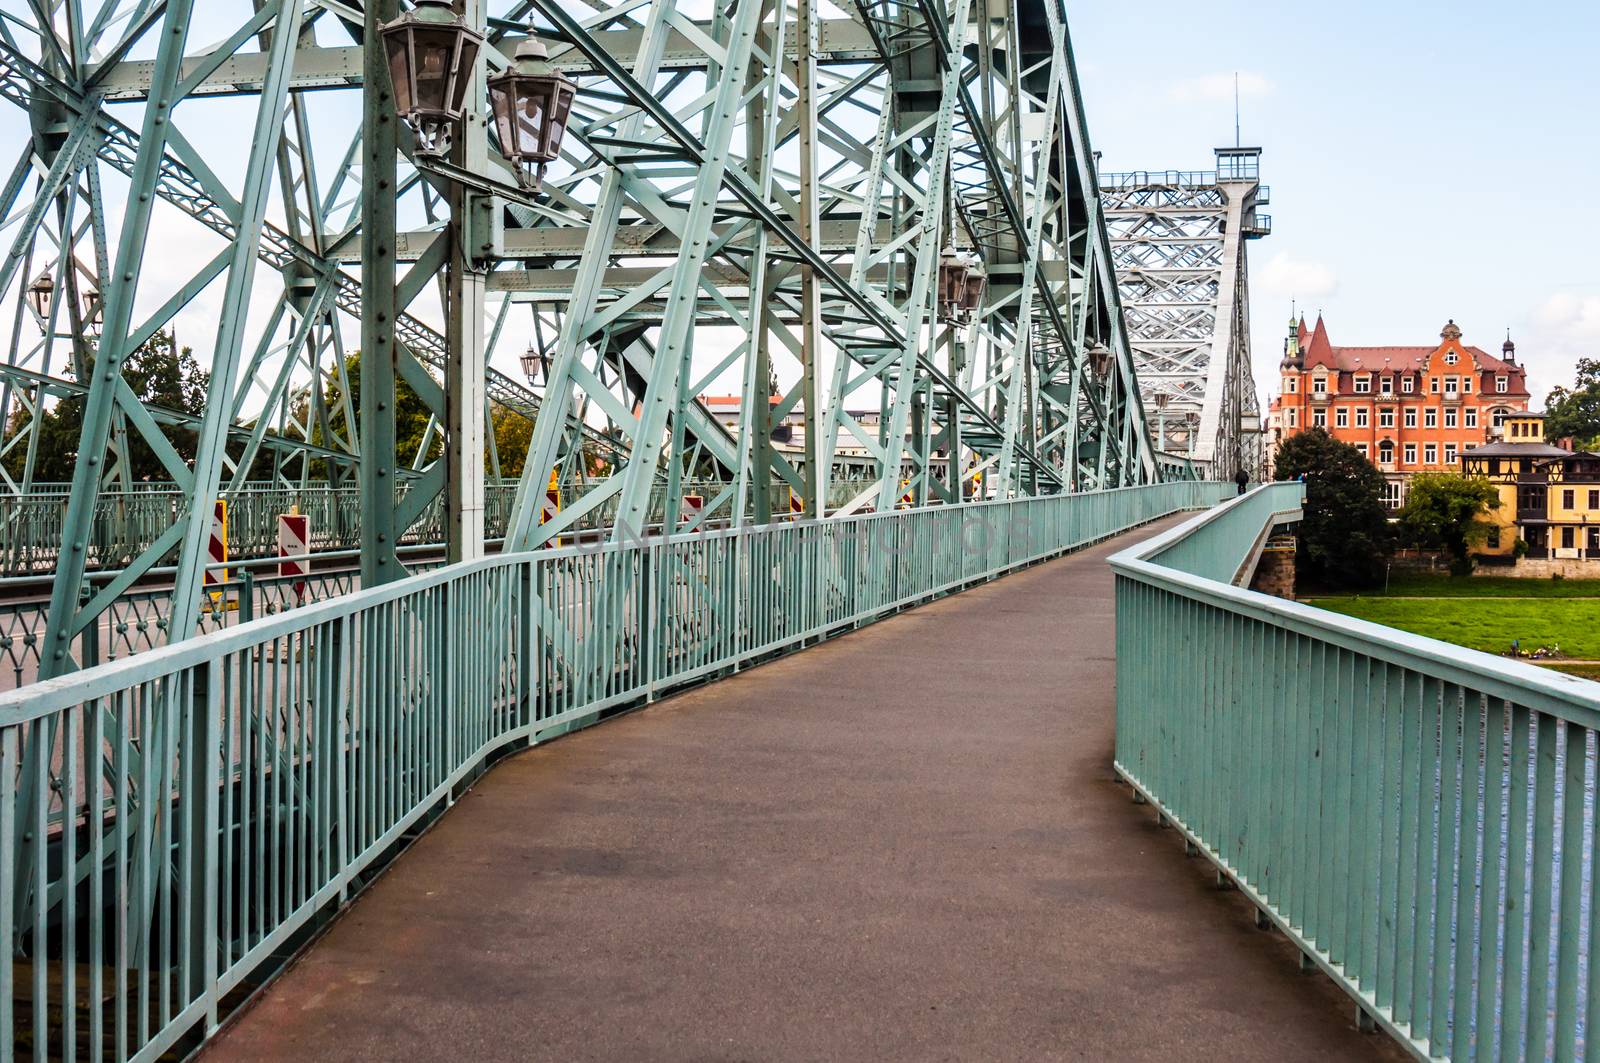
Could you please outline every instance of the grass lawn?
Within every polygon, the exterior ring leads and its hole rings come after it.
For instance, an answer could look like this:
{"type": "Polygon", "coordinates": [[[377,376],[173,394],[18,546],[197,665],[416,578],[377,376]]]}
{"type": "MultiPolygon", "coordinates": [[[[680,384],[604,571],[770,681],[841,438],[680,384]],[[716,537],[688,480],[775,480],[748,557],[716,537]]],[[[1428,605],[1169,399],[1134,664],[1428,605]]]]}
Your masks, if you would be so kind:
{"type": "MultiPolygon", "coordinates": [[[[1307,604],[1445,641],[1496,654],[1508,653],[1513,639],[1519,639],[1525,652],[1544,646],[1558,646],[1564,657],[1580,660],[1600,660],[1600,597],[1580,598],[1571,596],[1517,599],[1491,596],[1502,592],[1485,587],[1476,595],[1446,596],[1430,588],[1411,592],[1430,596],[1406,598],[1391,596],[1352,596],[1307,599],[1307,604]]],[[[1580,584],[1576,581],[1528,581],[1509,579],[1495,582],[1510,584],[1527,584],[1529,588],[1580,584]]],[[[1455,583],[1478,587],[1491,581],[1479,579],[1460,580],[1455,583]]]]}
{"type": "Polygon", "coordinates": [[[1396,574],[1391,579],[1387,590],[1366,591],[1365,596],[1388,597],[1453,597],[1503,598],[1520,597],[1549,598],[1600,598],[1600,580],[1577,580],[1525,579],[1509,577],[1484,577],[1456,578],[1448,575],[1396,574]]]}

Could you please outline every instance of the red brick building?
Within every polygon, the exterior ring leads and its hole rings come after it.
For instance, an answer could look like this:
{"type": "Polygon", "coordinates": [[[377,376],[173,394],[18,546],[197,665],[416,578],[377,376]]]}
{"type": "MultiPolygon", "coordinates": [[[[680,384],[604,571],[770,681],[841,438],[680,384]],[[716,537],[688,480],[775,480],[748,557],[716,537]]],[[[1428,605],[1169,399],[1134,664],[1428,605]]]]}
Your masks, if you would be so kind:
{"type": "Polygon", "coordinates": [[[1406,479],[1417,471],[1459,471],[1461,453],[1497,438],[1505,416],[1529,408],[1525,369],[1517,363],[1515,345],[1507,338],[1500,358],[1462,342],[1462,332],[1451,320],[1435,346],[1334,347],[1321,316],[1309,331],[1303,318],[1291,324],[1281,368],[1281,392],[1271,403],[1269,447],[1273,449],[1285,438],[1313,427],[1324,427],[1335,437],[1360,449],[1384,474],[1389,483],[1387,502],[1392,506],[1403,504],[1406,479]]]}

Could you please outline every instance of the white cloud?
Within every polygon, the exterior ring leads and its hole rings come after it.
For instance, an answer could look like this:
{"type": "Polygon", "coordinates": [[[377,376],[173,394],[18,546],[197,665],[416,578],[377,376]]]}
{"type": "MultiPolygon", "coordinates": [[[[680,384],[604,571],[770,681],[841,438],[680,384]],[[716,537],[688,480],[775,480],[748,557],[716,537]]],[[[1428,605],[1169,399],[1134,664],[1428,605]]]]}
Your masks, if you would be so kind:
{"type": "Polygon", "coordinates": [[[1560,293],[1549,297],[1533,312],[1533,323],[1538,330],[1566,338],[1572,342],[1593,344],[1600,341],[1600,295],[1579,295],[1568,293],[1560,293]]]}
{"type": "Polygon", "coordinates": [[[1231,72],[1205,75],[1179,81],[1170,85],[1169,96],[1173,101],[1182,103],[1230,101],[1234,98],[1236,76],[1239,95],[1244,98],[1268,95],[1273,91],[1273,84],[1261,74],[1240,71],[1237,75],[1231,72]]]}
{"type": "Polygon", "coordinates": [[[1281,301],[1298,300],[1302,302],[1332,296],[1338,291],[1340,283],[1337,275],[1331,267],[1321,262],[1297,258],[1287,252],[1279,252],[1263,266],[1253,270],[1252,287],[1257,294],[1281,301]]]}
{"type": "Polygon", "coordinates": [[[1528,314],[1529,330],[1526,335],[1517,335],[1519,357],[1529,370],[1530,386],[1536,408],[1551,388],[1558,385],[1570,386],[1574,378],[1576,362],[1581,357],[1600,357],[1600,294],[1557,293],[1548,297],[1528,314]]]}

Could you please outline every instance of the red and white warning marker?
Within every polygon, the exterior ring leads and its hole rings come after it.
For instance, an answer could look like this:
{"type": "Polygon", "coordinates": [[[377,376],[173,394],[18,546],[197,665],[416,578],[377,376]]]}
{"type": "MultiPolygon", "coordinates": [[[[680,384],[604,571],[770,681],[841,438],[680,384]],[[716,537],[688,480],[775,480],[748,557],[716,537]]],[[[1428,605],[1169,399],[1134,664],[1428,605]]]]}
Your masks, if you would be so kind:
{"type": "MultiPolygon", "coordinates": [[[[280,576],[302,577],[309,575],[309,561],[305,556],[309,551],[309,515],[293,512],[278,515],[277,544],[277,556],[281,559],[278,568],[280,576]]],[[[306,582],[302,578],[293,584],[297,604],[303,604],[306,582]]]]}
{"type": "Polygon", "coordinates": [[[203,582],[209,592],[212,603],[220,603],[223,593],[219,590],[209,590],[214,585],[220,585],[228,580],[228,572],[225,565],[228,559],[227,534],[227,502],[221,499],[215,501],[208,542],[208,564],[204,571],[203,582]]]}

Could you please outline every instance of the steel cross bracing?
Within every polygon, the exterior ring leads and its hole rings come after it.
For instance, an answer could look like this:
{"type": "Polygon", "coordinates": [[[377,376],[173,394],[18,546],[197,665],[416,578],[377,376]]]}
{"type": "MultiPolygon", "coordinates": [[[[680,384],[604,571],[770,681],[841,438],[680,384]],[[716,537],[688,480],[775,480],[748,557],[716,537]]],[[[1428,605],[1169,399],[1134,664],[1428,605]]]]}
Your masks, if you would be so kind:
{"type": "Polygon", "coordinates": [[[1259,474],[1261,457],[1260,415],[1251,362],[1248,309],[1248,242],[1270,233],[1270,219],[1257,210],[1268,202],[1267,189],[1259,183],[1257,148],[1219,150],[1216,172],[1144,172],[1102,175],[1101,192],[1124,311],[1151,426],[1162,451],[1187,458],[1203,470],[1228,479],[1241,466],[1252,475],[1259,474]]]}
{"type": "Polygon", "coordinates": [[[490,37],[485,70],[498,69],[530,23],[581,90],[563,153],[537,199],[520,193],[477,109],[461,139],[476,156],[435,163],[412,156],[409,131],[393,121],[393,178],[363,132],[393,118],[386,92],[366,92],[368,21],[397,4],[288,0],[156,4],[139,0],[30,0],[0,22],[0,90],[28,135],[0,185],[0,290],[13,300],[1,398],[7,489],[25,494],[32,485],[36,413],[66,395],[82,395],[85,413],[47,639],[44,675],[73,668],[73,638],[151,566],[178,561],[174,638],[193,630],[210,504],[263,472],[280,485],[365,478],[373,558],[443,492],[451,512],[481,509],[480,429],[460,412],[462,390],[535,422],[509,542],[536,546],[606,505],[638,523],[665,486],[668,524],[678,523],[676,483],[710,474],[726,483],[696,520],[767,520],[791,506],[771,485],[785,484],[806,514],[821,515],[833,481],[870,469],[875,482],[833,507],[836,515],[899,504],[1091,489],[1160,477],[1122,326],[1066,27],[1057,6],[1035,2],[857,3],[843,9],[765,0],[710,4],[457,3],[490,37]],[[147,446],[191,506],[120,576],[80,603],[87,529],[99,494],[128,487],[130,445],[147,446]],[[209,402],[200,415],[145,405],[120,376],[127,355],[203,305],[212,316],[194,346],[211,371],[209,402]],[[396,444],[360,407],[346,363],[368,341],[377,350],[393,349],[366,374],[378,395],[393,372],[433,411],[421,449],[392,463],[362,461],[372,439],[396,444]],[[940,252],[950,246],[981,255],[990,286],[970,320],[949,320],[938,302],[940,252]],[[528,388],[486,364],[533,345],[543,368],[528,388]],[[711,387],[740,394],[744,419],[727,430],[697,401],[711,387]],[[392,301],[363,290],[374,247],[393,262],[392,301]],[[552,469],[567,487],[561,516],[543,521],[542,499],[552,469]],[[29,302],[28,285],[46,275],[58,296],[42,317],[29,302]],[[780,448],[772,429],[790,413],[803,417],[799,444],[780,448]],[[193,430],[194,457],[179,456],[165,430],[193,430]]]}

